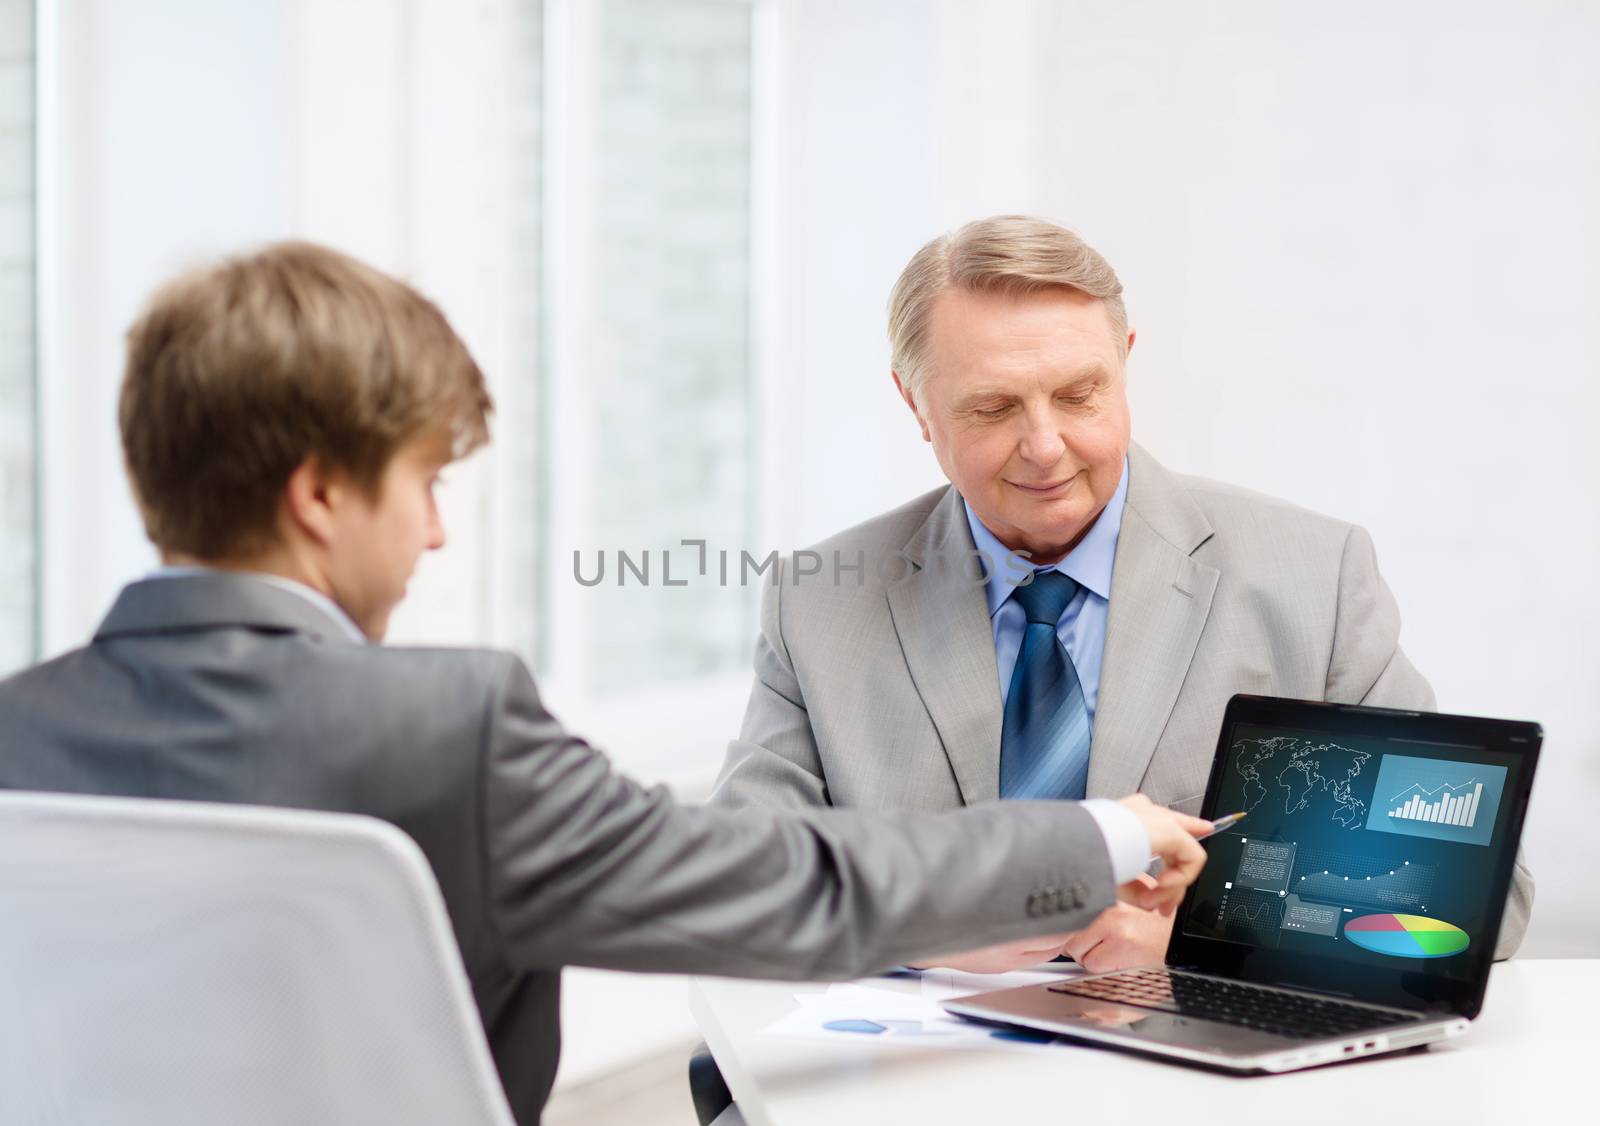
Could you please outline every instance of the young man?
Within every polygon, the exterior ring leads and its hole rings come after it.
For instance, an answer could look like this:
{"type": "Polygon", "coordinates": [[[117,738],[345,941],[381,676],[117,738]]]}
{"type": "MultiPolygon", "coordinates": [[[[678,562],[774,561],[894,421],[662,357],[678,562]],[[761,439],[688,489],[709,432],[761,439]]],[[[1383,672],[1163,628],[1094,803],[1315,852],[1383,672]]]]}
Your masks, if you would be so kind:
{"type": "Polygon", "coordinates": [[[1082,927],[1119,898],[1169,909],[1204,861],[1191,836],[1205,825],[1131,797],[1122,803],[1012,803],[943,814],[876,818],[838,811],[803,816],[687,807],[612,772],[604,757],[564,731],[543,707],[529,673],[512,654],[377,646],[420,554],[445,543],[432,491],[440,469],[486,440],[490,402],[477,367],[438,309],[403,284],[326,248],[290,243],[238,258],[167,285],[131,330],[119,416],[126,463],[147,530],[166,565],[124,589],[90,645],[0,683],[0,787],[268,804],[367,813],[393,822],[417,839],[437,874],[509,1099],[521,1122],[536,1122],[557,1066],[559,969],[565,965],[793,978],[850,977],[926,955],[1082,927]],[[1153,850],[1169,861],[1157,888],[1133,879],[1153,850]]]}

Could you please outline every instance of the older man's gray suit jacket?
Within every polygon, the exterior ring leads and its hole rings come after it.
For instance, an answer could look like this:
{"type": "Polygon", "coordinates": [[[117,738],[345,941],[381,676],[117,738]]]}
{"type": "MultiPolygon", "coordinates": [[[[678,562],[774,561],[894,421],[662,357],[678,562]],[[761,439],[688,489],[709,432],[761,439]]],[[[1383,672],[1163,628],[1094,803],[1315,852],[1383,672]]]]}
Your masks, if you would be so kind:
{"type": "Polygon", "coordinates": [[[684,806],[613,773],[604,757],[567,732],[547,713],[523,664],[505,652],[373,647],[354,642],[325,612],[295,593],[243,576],[208,575],[137,582],[125,589],[90,645],[0,683],[0,788],[241,802],[371,814],[400,826],[421,845],[438,878],[508,1095],[521,1122],[536,1122],[558,1061],[558,972],[563,965],[786,978],[851,977],[928,954],[1084,925],[1114,900],[1110,863],[1098,828],[1080,807],[1041,802],[932,815],[873,817],[842,811],[795,815],[684,806]]]}
{"type": "MultiPolygon", "coordinates": [[[[1394,598],[1379,575],[1370,537],[1361,528],[1227,485],[1173,475],[1137,444],[1129,452],[1129,485],[1115,561],[1088,780],[1089,797],[1117,797],[1141,790],[1157,802],[1195,813],[1203,797],[1226,703],[1237,692],[1433,711],[1433,690],[1398,647],[1400,619],[1394,598]]],[[[974,579],[972,536],[959,494],[948,485],[817,545],[821,572],[798,580],[792,570],[766,592],[755,659],[755,680],[740,737],[729,747],[715,801],[792,808],[829,804],[878,810],[945,809],[997,800],[1002,710],[992,632],[983,585],[974,579]]],[[[1497,952],[1509,957],[1526,929],[1533,893],[1532,877],[1519,860],[1497,952]]]]}

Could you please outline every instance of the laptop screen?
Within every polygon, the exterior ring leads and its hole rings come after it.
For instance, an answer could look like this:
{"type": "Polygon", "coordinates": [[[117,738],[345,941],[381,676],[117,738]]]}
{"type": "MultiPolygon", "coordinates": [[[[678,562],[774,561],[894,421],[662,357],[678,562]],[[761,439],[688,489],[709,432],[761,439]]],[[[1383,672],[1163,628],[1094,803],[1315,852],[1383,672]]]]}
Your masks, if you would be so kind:
{"type": "Polygon", "coordinates": [[[1247,814],[1239,824],[1207,841],[1208,864],[1180,910],[1171,958],[1240,976],[1398,1004],[1457,1008],[1465,996],[1480,996],[1502,911],[1539,738],[1534,725],[1236,696],[1227,713],[1203,815],[1247,814]]]}

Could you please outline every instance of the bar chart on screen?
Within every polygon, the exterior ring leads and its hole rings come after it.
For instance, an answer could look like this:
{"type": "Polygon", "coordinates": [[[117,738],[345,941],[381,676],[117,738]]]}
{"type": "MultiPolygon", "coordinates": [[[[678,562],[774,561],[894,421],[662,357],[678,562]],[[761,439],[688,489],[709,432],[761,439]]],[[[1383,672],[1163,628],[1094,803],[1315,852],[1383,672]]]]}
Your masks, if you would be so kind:
{"type": "Polygon", "coordinates": [[[1490,842],[1507,771],[1499,766],[1386,754],[1381,761],[1366,829],[1485,846],[1490,842]]]}
{"type": "Polygon", "coordinates": [[[1450,786],[1442,786],[1433,791],[1425,791],[1415,784],[1390,800],[1391,808],[1388,815],[1393,818],[1474,827],[1484,785],[1474,779],[1465,784],[1473,786],[1470,791],[1450,786]],[[1433,801],[1435,794],[1441,795],[1433,801]]]}

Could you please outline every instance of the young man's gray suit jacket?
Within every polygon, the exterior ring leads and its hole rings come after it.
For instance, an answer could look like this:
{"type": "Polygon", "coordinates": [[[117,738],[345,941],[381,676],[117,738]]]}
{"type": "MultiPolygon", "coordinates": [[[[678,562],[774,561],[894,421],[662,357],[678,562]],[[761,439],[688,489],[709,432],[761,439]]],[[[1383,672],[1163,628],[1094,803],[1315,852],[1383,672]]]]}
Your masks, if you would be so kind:
{"type": "MultiPolygon", "coordinates": [[[[1171,473],[1136,444],[1129,449],[1129,487],[1116,553],[1087,787],[1089,798],[1144,792],[1157,802],[1194,814],[1203,798],[1227,701],[1237,692],[1434,711],[1433,690],[1398,647],[1400,619],[1395,600],[1379,575],[1371,541],[1364,529],[1244,490],[1171,473]]],[[[797,580],[794,567],[765,592],[752,691],[740,736],[729,748],[714,800],[729,806],[754,804],[793,809],[826,804],[878,810],[947,809],[997,800],[1002,710],[991,622],[961,496],[949,485],[825,541],[805,569],[819,572],[797,580]]],[[[1496,954],[1509,957],[1526,929],[1533,896],[1533,878],[1519,860],[1496,954]]]]}
{"type": "Polygon", "coordinates": [[[421,845],[439,881],[505,1087],[520,1122],[536,1123],[557,1063],[559,969],[564,965],[798,979],[857,976],[923,955],[1082,926],[1115,899],[1110,863],[1100,831],[1082,808],[1043,801],[1007,812],[995,805],[948,815],[781,814],[685,806],[628,780],[548,714],[522,662],[501,652],[360,645],[325,611],[297,594],[248,577],[214,574],[143,581],[126,587],[90,645],[0,683],[0,788],[242,802],[370,814],[399,825],[421,845]]]}

